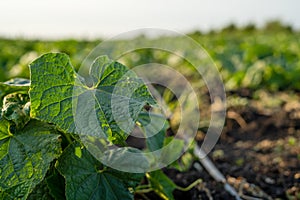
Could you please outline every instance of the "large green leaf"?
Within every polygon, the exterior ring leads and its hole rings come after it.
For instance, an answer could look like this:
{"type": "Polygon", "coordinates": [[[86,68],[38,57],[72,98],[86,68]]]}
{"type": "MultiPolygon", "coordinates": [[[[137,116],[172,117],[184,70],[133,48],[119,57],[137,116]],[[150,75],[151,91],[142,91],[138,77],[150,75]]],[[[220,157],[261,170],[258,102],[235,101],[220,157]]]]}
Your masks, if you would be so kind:
{"type": "Polygon", "coordinates": [[[51,161],[59,156],[61,151],[59,139],[58,138],[59,136],[52,126],[33,120],[28,123],[24,128],[24,129],[13,132],[13,128],[7,120],[1,118],[0,121],[0,196],[4,199],[25,199],[35,186],[43,180],[51,161]]]}
{"type": "Polygon", "coordinates": [[[90,87],[84,82],[82,77],[75,72],[67,55],[58,53],[50,53],[42,56],[30,64],[31,78],[30,96],[31,100],[31,116],[44,121],[55,124],[61,129],[66,132],[99,137],[101,138],[105,137],[115,143],[122,143],[127,137],[129,132],[134,128],[134,124],[140,112],[147,103],[151,104],[155,103],[146,86],[135,74],[122,64],[112,61],[105,56],[102,56],[96,59],[90,69],[90,75],[94,84],[90,87]]]}
{"type": "Polygon", "coordinates": [[[132,191],[141,180],[144,174],[134,174],[122,172],[106,167],[97,160],[83,147],[80,154],[77,149],[81,147],[77,144],[73,144],[66,148],[62,156],[60,157],[58,165],[58,169],[62,175],[66,178],[66,195],[67,199],[74,200],[88,200],[94,199],[96,200],[100,199],[105,200],[116,200],[123,199],[121,200],[133,199],[133,195],[132,191]]]}

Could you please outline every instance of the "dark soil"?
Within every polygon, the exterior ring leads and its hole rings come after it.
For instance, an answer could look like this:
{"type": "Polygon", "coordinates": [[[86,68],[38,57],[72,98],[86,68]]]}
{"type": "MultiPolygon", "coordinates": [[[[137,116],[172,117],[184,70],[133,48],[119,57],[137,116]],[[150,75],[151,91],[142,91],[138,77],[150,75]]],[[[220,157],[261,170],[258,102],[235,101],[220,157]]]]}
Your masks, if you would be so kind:
{"type": "MultiPolygon", "coordinates": [[[[243,100],[242,106],[238,103],[234,104],[232,99],[229,98],[226,123],[222,135],[214,149],[209,156],[216,166],[226,177],[228,183],[233,186],[243,199],[300,199],[300,99],[298,94],[282,93],[273,94],[261,92],[255,100],[241,95],[237,95],[235,100],[243,100]]],[[[186,172],[180,172],[175,169],[164,169],[165,173],[180,186],[186,187],[194,181],[199,178],[203,180],[202,184],[187,192],[174,191],[175,199],[235,199],[224,188],[223,184],[215,181],[204,169],[200,167],[199,161],[195,161],[190,169],[186,172]]],[[[200,145],[204,134],[200,132],[198,137],[200,145]]],[[[153,194],[149,194],[149,199],[160,199],[153,194]]]]}

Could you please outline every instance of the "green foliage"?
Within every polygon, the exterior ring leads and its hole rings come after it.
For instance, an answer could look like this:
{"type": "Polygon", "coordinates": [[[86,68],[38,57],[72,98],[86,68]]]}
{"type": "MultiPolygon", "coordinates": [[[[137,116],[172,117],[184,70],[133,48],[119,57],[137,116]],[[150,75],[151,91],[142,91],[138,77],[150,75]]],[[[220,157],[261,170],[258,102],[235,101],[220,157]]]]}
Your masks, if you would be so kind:
{"type": "MultiPolygon", "coordinates": [[[[104,56],[97,58],[91,67],[90,71],[91,85],[84,81],[84,78],[77,74],[71,64],[68,55],[59,53],[50,53],[42,56],[30,64],[31,80],[23,79],[15,79],[0,84],[1,103],[0,130],[0,199],[41,199],[45,200],[56,199],[105,199],[109,200],[128,199],[133,199],[136,188],[141,182],[146,173],[129,173],[110,168],[95,158],[86,148],[80,138],[88,136],[94,142],[102,142],[106,140],[102,145],[116,143],[125,147],[116,150],[103,146],[107,151],[106,158],[112,163],[123,165],[131,165],[138,172],[139,168],[146,169],[149,164],[146,157],[139,160],[125,159],[127,153],[142,153],[139,149],[128,147],[126,141],[129,132],[134,128],[135,122],[140,125],[146,136],[150,138],[147,142],[146,152],[158,150],[170,142],[171,138],[165,139],[166,131],[169,125],[164,117],[146,112],[143,107],[148,104],[152,105],[156,104],[143,81],[125,66],[104,56]],[[87,125],[92,124],[88,114],[95,111],[100,128],[90,133],[88,128],[76,128],[76,117],[79,116],[82,124],[87,125]],[[130,115],[121,116],[123,120],[117,122],[112,110],[112,98],[116,98],[119,109],[129,104],[130,115]],[[94,100],[96,105],[82,112],[80,106],[91,104],[94,100]],[[127,126],[127,130],[120,130],[119,125],[127,126]],[[87,97],[91,102],[79,102],[87,97]],[[128,121],[129,116],[134,122],[128,121]]],[[[158,194],[163,194],[165,199],[173,199],[172,194],[173,188],[169,187],[173,182],[160,172],[153,172],[150,176],[151,183],[158,194]],[[161,182],[162,186],[157,183],[161,182]]],[[[181,143],[175,140],[175,145],[170,147],[180,153],[182,149],[181,143]]],[[[173,153],[167,151],[162,151],[162,157],[167,157],[173,153]]]]}
{"type": "MultiPolygon", "coordinates": [[[[275,20],[266,23],[263,28],[256,28],[254,24],[250,24],[240,28],[234,24],[230,24],[219,32],[213,31],[207,34],[202,34],[198,30],[188,35],[201,44],[208,52],[216,63],[225,82],[228,90],[236,90],[241,87],[256,89],[265,88],[263,89],[278,90],[285,89],[300,90],[299,76],[300,68],[299,58],[300,54],[299,41],[299,32],[294,31],[291,27],[275,20]],[[257,72],[261,79],[254,81],[249,84],[243,84],[243,78],[249,80],[251,75],[247,73],[248,69],[257,66],[257,62],[263,62],[264,66],[262,67],[265,72],[257,72]]],[[[29,71],[27,67],[28,63],[43,53],[51,51],[67,53],[72,60],[74,68],[78,69],[82,61],[88,54],[91,50],[99,44],[100,40],[90,41],[62,40],[56,41],[30,41],[18,39],[14,40],[0,39],[0,79],[2,81],[12,78],[18,77],[29,78],[29,71]]],[[[172,65],[178,70],[187,72],[187,77],[191,78],[191,81],[197,81],[197,77],[193,77],[194,71],[188,71],[189,64],[181,60],[176,63],[172,63],[174,54],[156,50],[144,49],[140,49],[121,57],[127,66],[134,66],[147,63],[158,63],[172,65]]],[[[116,41],[113,48],[116,49],[123,46],[125,41],[116,41]]],[[[182,55],[193,53],[194,49],[182,49],[182,55]]],[[[154,40],[143,37],[136,37],[136,41],[143,39],[150,43],[154,40]]],[[[166,40],[173,38],[165,37],[157,40],[162,43],[166,40]]],[[[174,44],[180,48],[182,44],[179,42],[174,44]]]]}
{"type": "Polygon", "coordinates": [[[29,92],[31,100],[31,116],[46,122],[56,124],[63,132],[95,136],[91,134],[90,129],[84,129],[76,130],[76,125],[74,120],[78,114],[80,118],[78,121],[83,124],[89,124],[89,116],[95,109],[98,121],[101,128],[96,130],[98,138],[108,137],[110,141],[121,144],[127,137],[129,132],[134,128],[134,124],[130,124],[125,120],[131,117],[135,121],[146,103],[155,104],[155,102],[140,79],[123,65],[117,62],[113,62],[104,56],[97,59],[91,67],[90,74],[94,84],[90,87],[84,82],[82,77],[75,72],[66,54],[46,54],[34,62],[30,65],[31,75],[31,87],[29,92]],[[119,125],[113,117],[113,106],[118,106],[118,114],[126,112],[126,106],[130,97],[130,116],[119,116],[121,121],[118,123],[124,123],[128,129],[127,133],[120,129],[119,125]],[[117,105],[111,105],[111,100],[113,95],[118,95],[117,105]],[[92,104],[96,102],[96,106],[86,106],[87,102],[92,104]],[[43,78],[43,85],[39,82],[43,78]],[[84,113],[77,113],[84,111],[84,113]],[[85,108],[79,107],[84,106],[85,108]]]}
{"type": "Polygon", "coordinates": [[[111,169],[107,167],[102,164],[97,160],[84,148],[82,149],[82,153],[81,157],[74,155],[75,147],[81,147],[77,144],[73,144],[66,148],[58,162],[58,169],[65,178],[66,180],[66,195],[67,199],[80,199],[78,200],[87,199],[109,199],[113,200],[124,199],[133,199],[133,188],[137,186],[140,182],[144,174],[131,174],[118,171],[111,169]]]}
{"type": "Polygon", "coordinates": [[[15,130],[12,123],[2,118],[0,120],[0,184],[0,194],[6,197],[3,199],[25,199],[32,191],[35,186],[43,180],[49,167],[51,162],[60,155],[61,150],[59,140],[59,135],[53,126],[32,119],[22,130],[15,130]]]}

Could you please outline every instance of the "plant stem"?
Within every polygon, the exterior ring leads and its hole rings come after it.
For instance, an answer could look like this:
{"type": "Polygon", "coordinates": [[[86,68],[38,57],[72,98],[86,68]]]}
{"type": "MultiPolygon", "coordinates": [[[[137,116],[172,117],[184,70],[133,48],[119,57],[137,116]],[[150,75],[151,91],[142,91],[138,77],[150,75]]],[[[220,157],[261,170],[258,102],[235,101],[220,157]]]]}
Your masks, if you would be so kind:
{"type": "Polygon", "coordinates": [[[198,179],[185,188],[178,186],[176,186],[176,190],[177,189],[181,191],[189,191],[190,190],[197,185],[201,183],[202,183],[202,179],[198,179]]]}
{"type": "Polygon", "coordinates": [[[148,193],[153,191],[153,188],[144,188],[146,189],[141,189],[134,191],[137,193],[148,193]]]}
{"type": "Polygon", "coordinates": [[[152,186],[149,184],[147,185],[140,185],[136,187],[136,190],[145,189],[149,188],[152,186]]]}
{"type": "Polygon", "coordinates": [[[137,193],[144,194],[142,193],[147,193],[153,191],[153,187],[152,189],[150,184],[146,184],[148,185],[141,185],[137,186],[135,192],[137,193]]]}

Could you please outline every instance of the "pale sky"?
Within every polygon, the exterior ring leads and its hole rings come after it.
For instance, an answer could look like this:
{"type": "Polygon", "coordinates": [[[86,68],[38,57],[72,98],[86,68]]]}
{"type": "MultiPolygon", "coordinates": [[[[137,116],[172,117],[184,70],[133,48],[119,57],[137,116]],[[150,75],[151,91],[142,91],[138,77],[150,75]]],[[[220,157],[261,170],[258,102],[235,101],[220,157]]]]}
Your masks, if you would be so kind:
{"type": "Polygon", "coordinates": [[[120,33],[140,28],[164,28],[182,32],[188,32],[196,29],[207,30],[214,28],[219,28],[233,22],[239,25],[243,25],[252,22],[256,23],[260,25],[267,20],[274,19],[279,19],[300,29],[300,0],[184,0],[87,0],[82,1],[76,0],[0,0],[0,36],[15,37],[13,36],[47,38],[74,37],[112,37],[120,33]]]}

